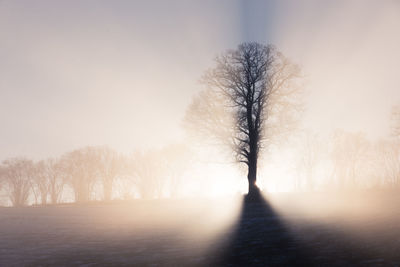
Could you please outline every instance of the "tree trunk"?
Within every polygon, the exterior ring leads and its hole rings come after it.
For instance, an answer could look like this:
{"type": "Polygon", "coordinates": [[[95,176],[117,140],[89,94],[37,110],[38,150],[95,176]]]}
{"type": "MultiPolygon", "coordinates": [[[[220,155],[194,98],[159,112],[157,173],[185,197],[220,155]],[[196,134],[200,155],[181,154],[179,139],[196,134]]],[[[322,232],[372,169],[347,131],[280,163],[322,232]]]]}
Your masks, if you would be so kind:
{"type": "Polygon", "coordinates": [[[249,163],[248,172],[248,194],[252,194],[257,186],[256,185],[256,167],[254,163],[252,162],[249,163]]]}
{"type": "Polygon", "coordinates": [[[257,176],[257,156],[255,153],[251,153],[252,155],[251,154],[249,158],[248,171],[248,192],[247,199],[250,200],[258,200],[260,193],[259,189],[256,184],[257,176]]]}

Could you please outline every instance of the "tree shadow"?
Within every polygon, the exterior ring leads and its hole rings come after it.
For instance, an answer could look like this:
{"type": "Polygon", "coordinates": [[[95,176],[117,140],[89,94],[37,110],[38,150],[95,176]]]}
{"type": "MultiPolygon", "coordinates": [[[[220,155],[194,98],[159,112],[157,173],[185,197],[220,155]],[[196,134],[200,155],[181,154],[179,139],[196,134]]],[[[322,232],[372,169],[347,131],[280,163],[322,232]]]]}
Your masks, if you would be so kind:
{"type": "Polygon", "coordinates": [[[221,266],[313,266],[310,256],[306,252],[304,247],[302,247],[300,241],[294,237],[283,223],[280,217],[274,210],[265,198],[261,196],[256,200],[251,200],[243,198],[241,211],[237,222],[230,232],[227,242],[221,246],[218,257],[212,265],[221,266]]]}

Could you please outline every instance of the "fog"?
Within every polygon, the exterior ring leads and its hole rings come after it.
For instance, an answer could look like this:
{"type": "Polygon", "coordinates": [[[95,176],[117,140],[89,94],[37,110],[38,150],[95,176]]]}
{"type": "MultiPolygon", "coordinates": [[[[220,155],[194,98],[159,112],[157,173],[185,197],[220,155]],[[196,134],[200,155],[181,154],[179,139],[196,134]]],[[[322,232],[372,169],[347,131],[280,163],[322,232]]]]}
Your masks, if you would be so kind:
{"type": "Polygon", "coordinates": [[[152,3],[144,2],[108,4],[103,2],[77,5],[70,3],[58,4],[42,1],[35,3],[2,1],[1,5],[2,53],[1,111],[3,124],[2,139],[2,157],[25,155],[37,158],[56,155],[81,146],[106,144],[127,152],[144,143],[148,146],[158,145],[181,139],[182,135],[179,124],[184,112],[194,93],[200,89],[197,81],[205,69],[209,68],[215,55],[244,41],[252,40],[274,44],[293,61],[302,66],[308,91],[305,124],[322,132],[341,127],[352,131],[365,131],[374,137],[386,135],[389,124],[387,119],[390,107],[399,101],[398,80],[395,74],[399,60],[398,45],[400,41],[396,31],[398,27],[398,3],[394,1],[377,2],[366,5],[358,1],[341,1],[329,4],[306,1],[293,3],[289,1],[269,2],[254,1],[250,4],[223,1],[215,6],[209,2],[195,5],[174,1],[154,9],[152,3]],[[207,21],[202,18],[201,13],[207,13],[207,21]],[[158,123],[147,124],[150,120],[158,123]]]}
{"type": "MultiPolygon", "coordinates": [[[[5,160],[17,157],[31,159],[36,162],[50,158],[63,159],[66,154],[92,147],[107,147],[126,161],[134,155],[145,154],[147,158],[163,158],[164,165],[179,160],[170,155],[159,156],[175,146],[185,147],[192,158],[180,175],[180,196],[237,194],[246,192],[246,181],[242,169],[223,153],[192,138],[182,124],[192,99],[206,86],[198,82],[205,71],[213,66],[215,56],[235,47],[241,42],[252,41],[271,43],[302,70],[298,86],[304,91],[302,98],[304,109],[298,115],[298,125],[284,141],[270,144],[264,156],[260,159],[257,184],[264,190],[270,192],[281,192],[309,190],[323,190],[344,186],[351,180],[354,186],[370,187],[392,183],[396,172],[397,142],[393,132],[399,122],[391,114],[400,101],[398,70],[400,61],[398,28],[400,24],[398,3],[394,1],[364,3],[360,1],[339,1],[327,4],[316,1],[302,1],[294,3],[290,1],[221,1],[217,4],[210,1],[193,4],[176,1],[165,3],[139,1],[134,3],[119,2],[56,3],[41,1],[35,3],[2,1],[0,5],[2,38],[0,68],[3,74],[0,86],[1,115],[0,158],[5,160]]],[[[116,177],[116,184],[127,192],[113,192],[110,198],[141,197],[137,175],[128,182],[116,177]]],[[[102,199],[101,179],[96,178],[91,182],[89,199],[102,199]]],[[[169,197],[176,186],[164,178],[157,178],[163,181],[158,197],[169,197]]],[[[73,189],[66,185],[65,201],[73,201],[73,189]]],[[[169,176],[160,171],[157,177],[169,176]]],[[[28,203],[35,202],[30,195],[28,203]]]]}
{"type": "MultiPolygon", "coordinates": [[[[0,204],[4,241],[0,243],[0,248],[17,251],[1,263],[69,265],[73,249],[85,252],[76,258],[76,265],[91,263],[102,250],[114,253],[126,253],[116,263],[110,253],[101,264],[147,264],[205,266],[220,263],[247,263],[241,256],[266,262],[270,255],[282,255],[270,264],[292,266],[296,258],[307,264],[309,259],[341,266],[353,258],[339,249],[347,248],[356,259],[353,264],[386,263],[399,263],[397,245],[390,237],[399,232],[397,210],[400,181],[400,49],[400,4],[397,0],[374,1],[288,1],[236,0],[187,2],[183,0],[161,1],[9,1],[0,1],[0,204]],[[237,121],[248,102],[238,104],[238,111],[232,112],[226,90],[215,93],[224,63],[246,44],[257,48],[254,42],[264,45],[266,55],[273,54],[272,70],[288,75],[278,93],[267,93],[265,125],[258,133],[267,139],[256,148],[257,187],[261,190],[262,201],[256,204],[243,197],[250,183],[250,139],[242,141],[243,134],[253,135],[237,121]],[[227,142],[232,136],[249,146],[235,147],[227,142]],[[23,243],[40,243],[36,251],[26,252],[23,243]],[[54,255],[42,262],[37,259],[42,250],[54,255]],[[161,256],[148,261],[148,250],[159,251],[161,256]],[[118,244],[117,248],[100,248],[102,243],[118,244]],[[358,251],[366,242],[370,246],[364,253],[358,251]],[[382,251],[386,243],[394,251],[382,251]],[[66,249],[56,242],[58,238],[66,244],[66,249]],[[313,251],[322,257],[309,256],[313,251]],[[231,135],[238,128],[242,133],[231,135]],[[91,259],[81,262],[80,256],[91,259]]],[[[275,72],[268,70],[264,71],[273,82],[275,72]]]]}
{"type": "Polygon", "coordinates": [[[299,19],[295,19],[283,24],[286,30],[281,32],[288,34],[278,34],[282,39],[276,44],[302,64],[311,93],[308,100],[307,126],[321,132],[337,128],[341,128],[351,131],[364,131],[371,137],[380,137],[388,135],[390,108],[400,100],[398,91],[399,83],[395,73],[398,66],[399,54],[396,48],[400,41],[396,31],[399,25],[399,5],[396,1],[370,2],[367,6],[359,1],[340,1],[328,7],[324,4],[316,5],[315,3],[291,5],[292,11],[302,15],[299,19]]]}
{"type": "Polygon", "coordinates": [[[88,2],[84,4],[41,2],[36,3],[1,1],[2,57],[1,69],[4,77],[1,86],[1,111],[4,130],[2,134],[2,157],[25,155],[36,158],[59,155],[65,151],[87,145],[109,145],[125,152],[130,152],[137,147],[153,147],[181,139],[180,121],[193,93],[197,90],[197,81],[203,70],[209,66],[215,54],[224,49],[227,41],[231,41],[236,22],[230,12],[221,12],[230,5],[214,8],[207,4],[188,5],[178,1],[166,3],[150,2],[146,1],[131,3],[122,2],[114,4],[103,2],[88,2]],[[205,22],[198,12],[202,8],[210,18],[205,22]],[[160,8],[154,9],[155,4],[160,8]]]}

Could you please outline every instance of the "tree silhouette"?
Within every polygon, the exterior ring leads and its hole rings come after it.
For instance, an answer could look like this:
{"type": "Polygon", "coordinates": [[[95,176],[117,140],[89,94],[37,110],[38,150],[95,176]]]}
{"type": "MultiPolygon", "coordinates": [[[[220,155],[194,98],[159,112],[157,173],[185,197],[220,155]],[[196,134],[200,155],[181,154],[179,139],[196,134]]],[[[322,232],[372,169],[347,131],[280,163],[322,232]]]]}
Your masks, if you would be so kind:
{"type": "Polygon", "coordinates": [[[337,185],[341,188],[350,187],[356,187],[360,177],[361,178],[366,175],[361,175],[366,169],[364,165],[368,159],[368,150],[370,145],[363,132],[356,133],[346,132],[342,130],[336,130],[333,135],[333,146],[330,155],[332,159],[333,169],[332,175],[336,180],[337,185]]]}
{"type": "Polygon", "coordinates": [[[196,97],[188,108],[184,122],[185,126],[216,140],[220,143],[228,146],[234,153],[235,161],[246,164],[248,173],[249,196],[257,196],[259,191],[256,185],[257,173],[257,164],[260,152],[276,135],[282,133],[293,121],[291,116],[286,116],[289,109],[300,106],[296,101],[300,89],[293,83],[299,75],[299,67],[293,64],[271,45],[264,45],[256,43],[245,43],[238,46],[237,50],[229,50],[215,59],[216,66],[206,72],[201,81],[208,87],[196,97]]]}
{"type": "Polygon", "coordinates": [[[121,174],[122,170],[122,157],[119,153],[108,147],[105,146],[101,147],[93,147],[93,153],[95,153],[95,157],[98,165],[97,170],[98,168],[97,174],[100,178],[103,189],[103,198],[105,201],[109,201],[112,199],[113,187],[117,178],[121,174]]]}
{"type": "Polygon", "coordinates": [[[85,147],[68,153],[63,155],[62,159],[63,168],[65,172],[67,182],[73,190],[76,202],[85,202],[91,200],[91,195],[93,194],[96,181],[96,177],[98,173],[98,164],[99,166],[97,155],[94,147],[85,147]]]}
{"type": "Polygon", "coordinates": [[[183,190],[184,180],[184,175],[188,170],[193,160],[191,151],[189,149],[185,144],[178,144],[172,144],[165,147],[160,151],[164,173],[168,180],[168,190],[171,197],[177,197],[181,194],[183,190]]]}
{"type": "Polygon", "coordinates": [[[3,167],[2,174],[5,180],[7,187],[7,192],[10,200],[13,206],[18,207],[22,206],[27,205],[31,187],[31,182],[33,178],[34,173],[33,169],[34,169],[32,161],[24,158],[11,158],[3,161],[3,167]]]}
{"type": "Polygon", "coordinates": [[[387,140],[383,139],[375,144],[375,158],[374,162],[376,169],[378,179],[377,183],[381,186],[388,186],[399,187],[400,183],[400,142],[397,138],[387,140]]]}
{"type": "Polygon", "coordinates": [[[324,151],[323,143],[321,141],[318,135],[314,133],[309,131],[304,131],[299,137],[299,142],[298,149],[297,153],[298,157],[296,164],[296,170],[298,174],[298,179],[296,182],[296,189],[314,190],[316,186],[315,173],[317,170],[319,164],[323,157],[324,151]]]}
{"type": "Polygon", "coordinates": [[[164,176],[165,169],[165,165],[163,165],[161,156],[158,150],[155,149],[147,151],[136,151],[128,158],[128,162],[126,167],[126,171],[128,175],[131,179],[141,197],[142,198],[147,199],[158,198],[162,197],[167,181],[164,176]]]}
{"type": "Polygon", "coordinates": [[[63,162],[58,159],[50,158],[45,161],[46,170],[48,178],[50,200],[52,204],[56,204],[60,202],[65,184],[67,175],[63,167],[63,162]]]}

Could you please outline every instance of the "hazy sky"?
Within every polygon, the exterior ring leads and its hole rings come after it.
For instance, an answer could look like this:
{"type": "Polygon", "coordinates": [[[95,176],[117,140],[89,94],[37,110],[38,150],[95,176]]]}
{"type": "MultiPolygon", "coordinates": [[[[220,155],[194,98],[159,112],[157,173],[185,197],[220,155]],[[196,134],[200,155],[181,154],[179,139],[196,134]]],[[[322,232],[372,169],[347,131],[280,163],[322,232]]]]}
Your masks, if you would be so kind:
{"type": "Polygon", "coordinates": [[[0,0],[0,158],[24,155],[35,159],[59,155],[64,152],[87,145],[109,145],[126,153],[137,147],[157,146],[180,140],[183,134],[180,124],[186,108],[194,94],[202,88],[197,82],[204,70],[211,66],[215,55],[244,41],[255,41],[274,44],[286,55],[301,66],[306,77],[307,107],[304,124],[318,132],[326,133],[336,128],[367,132],[370,137],[386,136],[389,125],[388,118],[391,106],[400,102],[400,0],[373,1],[234,1],[230,0],[172,1],[22,1],[0,0]]]}

